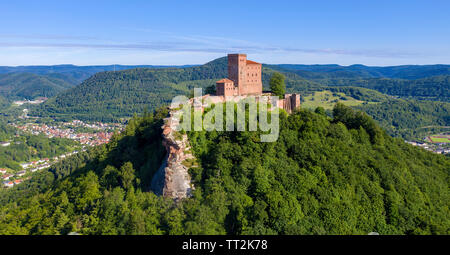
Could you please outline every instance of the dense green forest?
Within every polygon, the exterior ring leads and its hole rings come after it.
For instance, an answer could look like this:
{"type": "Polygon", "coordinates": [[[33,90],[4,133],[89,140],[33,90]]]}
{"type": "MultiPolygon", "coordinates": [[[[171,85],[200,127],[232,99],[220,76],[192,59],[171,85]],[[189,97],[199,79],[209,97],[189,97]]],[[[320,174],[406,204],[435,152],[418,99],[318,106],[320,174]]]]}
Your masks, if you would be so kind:
{"type": "Polygon", "coordinates": [[[406,98],[412,98],[422,100],[430,100],[450,102],[450,75],[434,76],[415,80],[393,79],[384,78],[364,79],[356,78],[358,79],[335,79],[313,80],[327,86],[353,86],[373,89],[385,94],[406,98]]]}
{"type": "Polygon", "coordinates": [[[63,91],[76,85],[76,82],[62,75],[57,74],[47,75],[40,75],[29,73],[9,73],[5,74],[0,74],[0,95],[1,95],[9,99],[33,99],[37,97],[51,97],[63,91]]]}
{"type": "MultiPolygon", "coordinates": [[[[153,110],[169,102],[173,96],[185,93],[195,86],[205,88],[214,84],[215,80],[226,77],[226,70],[227,58],[223,57],[200,66],[182,66],[178,67],[158,66],[75,66],[71,65],[43,66],[0,67],[0,94],[11,99],[30,99],[40,96],[51,97],[61,93],[60,95],[52,99],[43,107],[36,111],[39,115],[48,116],[54,116],[66,119],[74,117],[87,120],[100,120],[109,121],[124,117],[129,117],[136,112],[141,114],[146,107],[153,110]],[[67,89],[85,81],[71,90],[67,89]]],[[[449,101],[450,79],[450,67],[446,65],[371,67],[360,65],[345,66],[333,65],[282,65],[263,65],[263,79],[264,89],[268,90],[270,76],[276,71],[282,72],[286,77],[287,92],[308,93],[319,90],[327,89],[331,86],[349,86],[370,88],[389,95],[419,99],[449,101]]]]}
{"type": "Polygon", "coordinates": [[[446,65],[412,66],[372,67],[361,65],[342,66],[336,65],[283,65],[268,65],[268,67],[281,71],[286,71],[294,73],[301,77],[310,81],[318,83],[324,86],[351,86],[362,87],[376,90],[382,93],[395,96],[426,100],[450,101],[450,66],[446,65]]]}
{"type": "Polygon", "coordinates": [[[15,132],[15,129],[12,127],[7,125],[7,124],[1,117],[0,120],[0,141],[6,141],[10,139],[14,136],[15,132]]]}
{"type": "Polygon", "coordinates": [[[305,78],[310,79],[350,78],[354,78],[358,77],[363,78],[381,78],[404,79],[414,80],[433,76],[446,75],[450,75],[450,65],[443,65],[439,64],[435,65],[411,65],[389,66],[382,67],[376,66],[367,66],[358,64],[347,66],[342,66],[334,64],[322,65],[311,65],[289,64],[280,64],[278,65],[267,65],[271,68],[289,70],[296,73],[305,78]]]}
{"type": "Polygon", "coordinates": [[[10,105],[10,101],[4,97],[5,96],[0,95],[0,114],[2,113],[4,109],[5,109],[10,105]]]}
{"type": "Polygon", "coordinates": [[[319,111],[301,110],[289,116],[282,112],[280,116],[280,138],[274,143],[259,143],[261,132],[187,132],[200,166],[189,170],[196,188],[193,197],[178,203],[155,195],[148,191],[150,180],[165,155],[161,143],[161,124],[168,111],[162,108],[155,113],[133,118],[123,133],[116,135],[110,143],[76,155],[53,167],[47,172],[39,173],[36,179],[0,193],[0,234],[66,234],[73,231],[83,234],[365,234],[374,231],[384,234],[449,234],[449,179],[450,161],[442,156],[405,144],[402,140],[390,137],[367,115],[339,104],[333,109],[333,119],[319,111]]]}
{"type": "Polygon", "coordinates": [[[97,73],[80,85],[61,94],[56,97],[49,100],[36,112],[40,115],[47,115],[60,117],[64,119],[69,119],[76,118],[86,120],[112,121],[122,117],[129,117],[136,113],[142,113],[146,108],[153,110],[168,103],[174,96],[182,94],[187,94],[191,88],[198,87],[205,87],[215,84],[215,80],[226,76],[226,64],[209,63],[199,67],[177,68],[165,68],[159,69],[141,68],[131,69],[123,71],[97,73]]]}
{"type": "MultiPolygon", "coordinates": [[[[117,65],[99,66],[85,66],[63,65],[57,65],[53,66],[20,66],[16,67],[0,66],[0,95],[12,100],[31,99],[38,97],[51,97],[72,87],[79,84],[93,75],[100,72],[131,69],[141,67],[156,69],[165,68],[169,66],[152,66],[148,65],[134,66],[117,65]]],[[[0,111],[2,106],[0,101],[0,111]]],[[[179,66],[183,68],[188,66],[179,66]]]]}
{"type": "Polygon", "coordinates": [[[373,118],[391,135],[397,137],[401,137],[412,140],[422,138],[427,134],[424,127],[433,126],[442,126],[440,127],[450,126],[450,103],[442,102],[407,100],[388,100],[378,104],[368,104],[355,107],[365,112],[373,118]]]}
{"type": "MultiPolygon", "coordinates": [[[[106,121],[116,121],[122,118],[127,118],[136,113],[140,114],[146,109],[151,111],[168,103],[175,95],[186,94],[194,87],[206,88],[214,85],[216,80],[227,76],[227,58],[223,57],[210,62],[204,65],[178,68],[137,68],[113,72],[103,72],[95,74],[81,84],[54,97],[36,109],[32,109],[32,113],[41,116],[50,116],[65,120],[75,119],[106,121]]],[[[279,71],[286,77],[286,92],[290,93],[294,92],[306,95],[314,91],[329,90],[336,92],[342,92],[359,100],[377,102],[387,100],[388,96],[373,92],[374,90],[391,95],[410,98],[448,101],[450,84],[448,66],[444,65],[422,66],[372,67],[357,65],[346,67],[335,65],[313,65],[309,66],[295,65],[263,65],[262,78],[264,90],[269,90],[269,81],[274,72],[279,71]]]]}
{"type": "MultiPolygon", "coordinates": [[[[65,80],[71,80],[74,84],[78,84],[85,80],[91,76],[99,72],[112,71],[117,71],[136,68],[158,68],[177,67],[175,66],[149,65],[112,65],[90,66],[62,65],[52,65],[48,66],[18,66],[14,67],[8,66],[0,66],[0,74],[17,73],[30,73],[39,75],[50,76],[55,76],[64,77],[65,80]]],[[[178,66],[181,67],[188,67],[186,66],[178,66]]]]}

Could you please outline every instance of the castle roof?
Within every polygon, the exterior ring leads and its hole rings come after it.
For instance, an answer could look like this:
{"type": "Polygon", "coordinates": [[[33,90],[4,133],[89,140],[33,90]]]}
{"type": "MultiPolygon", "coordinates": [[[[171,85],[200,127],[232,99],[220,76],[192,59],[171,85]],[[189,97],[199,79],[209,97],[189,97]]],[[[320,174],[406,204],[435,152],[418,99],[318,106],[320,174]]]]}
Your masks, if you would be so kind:
{"type": "Polygon", "coordinates": [[[222,79],[216,82],[217,83],[231,83],[229,82],[233,83],[233,81],[227,78],[223,78],[225,79],[222,79]]]}
{"type": "Polygon", "coordinates": [[[260,63],[254,61],[248,60],[247,60],[246,64],[256,64],[260,65],[260,63]]]}

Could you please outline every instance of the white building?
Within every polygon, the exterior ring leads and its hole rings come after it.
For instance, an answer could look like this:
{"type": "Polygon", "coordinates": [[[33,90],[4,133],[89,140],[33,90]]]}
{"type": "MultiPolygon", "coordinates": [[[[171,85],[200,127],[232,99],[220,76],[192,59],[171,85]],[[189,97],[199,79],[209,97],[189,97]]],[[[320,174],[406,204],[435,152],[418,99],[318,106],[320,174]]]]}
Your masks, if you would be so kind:
{"type": "Polygon", "coordinates": [[[24,163],[19,165],[24,169],[26,169],[32,166],[32,163],[24,163]]]}
{"type": "Polygon", "coordinates": [[[14,182],[10,181],[11,182],[3,182],[4,185],[9,188],[13,186],[14,186],[14,182]]]}
{"type": "Polygon", "coordinates": [[[22,176],[26,174],[26,171],[24,170],[19,172],[18,171],[17,176],[22,176]]]}
{"type": "Polygon", "coordinates": [[[11,175],[6,175],[2,176],[2,179],[6,181],[7,180],[8,180],[13,176],[11,175]]]}
{"type": "Polygon", "coordinates": [[[0,146],[5,147],[10,146],[11,143],[9,142],[0,142],[0,146]]]}

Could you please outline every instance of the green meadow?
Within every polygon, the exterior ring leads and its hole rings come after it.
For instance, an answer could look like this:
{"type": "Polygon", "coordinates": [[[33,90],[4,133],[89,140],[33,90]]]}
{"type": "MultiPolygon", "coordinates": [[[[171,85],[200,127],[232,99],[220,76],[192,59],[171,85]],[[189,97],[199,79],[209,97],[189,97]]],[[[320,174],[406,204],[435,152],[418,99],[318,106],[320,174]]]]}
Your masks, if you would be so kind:
{"type": "Polygon", "coordinates": [[[372,103],[374,102],[369,102],[358,100],[350,96],[348,96],[341,92],[333,92],[327,90],[321,91],[314,92],[310,95],[304,96],[302,102],[301,107],[310,109],[314,109],[320,106],[327,110],[331,110],[337,102],[339,102],[347,106],[356,106],[361,105],[365,103],[372,103]]]}

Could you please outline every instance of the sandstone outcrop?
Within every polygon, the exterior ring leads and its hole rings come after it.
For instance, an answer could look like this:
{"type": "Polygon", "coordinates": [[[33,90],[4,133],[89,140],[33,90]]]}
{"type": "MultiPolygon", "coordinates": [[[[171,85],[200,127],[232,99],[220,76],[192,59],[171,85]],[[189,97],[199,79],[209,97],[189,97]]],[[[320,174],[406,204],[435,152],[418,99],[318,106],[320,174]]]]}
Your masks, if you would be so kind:
{"type": "Polygon", "coordinates": [[[187,135],[179,133],[176,128],[180,123],[181,110],[171,110],[168,118],[164,119],[163,131],[162,135],[164,139],[162,143],[165,148],[167,153],[164,161],[152,180],[151,189],[158,195],[173,198],[177,200],[190,197],[191,193],[194,188],[188,172],[189,167],[185,165],[187,161],[196,159],[192,154],[187,135]]]}
{"type": "MultiPolygon", "coordinates": [[[[194,188],[188,171],[190,167],[196,166],[196,161],[191,149],[187,135],[177,131],[180,124],[181,117],[183,112],[180,105],[170,107],[169,115],[164,121],[162,136],[163,138],[162,144],[165,148],[166,152],[166,156],[160,167],[153,177],[151,184],[151,189],[155,194],[160,195],[178,200],[185,198],[190,197],[194,188]]],[[[214,96],[207,95],[187,100],[184,104],[191,106],[194,110],[203,112],[208,105],[229,102],[237,102],[248,97],[248,95],[233,97],[214,96]]],[[[300,107],[300,96],[297,94],[286,94],[286,98],[278,101],[273,107],[277,107],[285,109],[289,114],[295,109],[300,107]]],[[[256,96],[256,101],[267,100],[267,97],[256,96]]]]}

